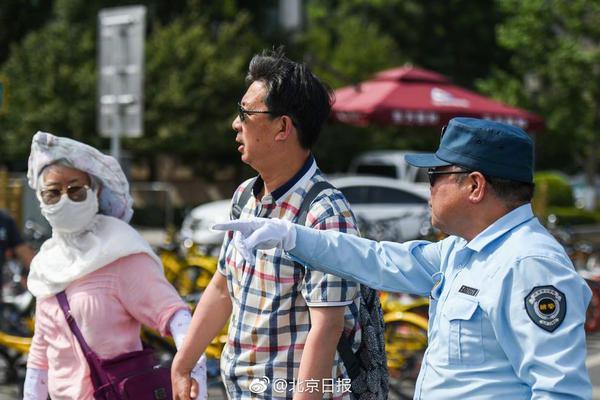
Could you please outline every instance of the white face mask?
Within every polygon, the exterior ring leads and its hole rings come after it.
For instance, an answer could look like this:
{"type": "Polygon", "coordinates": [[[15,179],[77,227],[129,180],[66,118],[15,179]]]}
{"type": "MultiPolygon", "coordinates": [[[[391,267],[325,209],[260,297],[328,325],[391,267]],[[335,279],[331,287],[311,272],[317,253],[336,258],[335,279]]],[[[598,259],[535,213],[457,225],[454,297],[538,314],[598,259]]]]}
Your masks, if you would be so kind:
{"type": "Polygon", "coordinates": [[[75,202],[68,198],[67,193],[63,194],[57,203],[50,205],[45,204],[41,201],[41,212],[50,224],[54,231],[61,233],[76,233],[82,231],[89,226],[92,220],[98,211],[98,201],[96,192],[89,188],[87,189],[87,196],[85,200],[80,202],[75,202]]]}

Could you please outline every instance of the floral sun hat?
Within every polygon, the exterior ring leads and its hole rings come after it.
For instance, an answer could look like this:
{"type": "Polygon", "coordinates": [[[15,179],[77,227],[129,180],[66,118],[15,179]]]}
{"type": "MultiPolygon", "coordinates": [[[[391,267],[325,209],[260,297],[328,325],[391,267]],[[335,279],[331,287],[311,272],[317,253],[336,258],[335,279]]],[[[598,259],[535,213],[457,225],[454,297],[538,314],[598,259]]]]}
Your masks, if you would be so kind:
{"type": "Polygon", "coordinates": [[[128,223],[134,213],[132,208],[133,200],[129,192],[129,184],[119,163],[115,158],[104,154],[93,147],[69,138],[55,136],[49,133],[38,131],[33,137],[29,159],[27,176],[29,185],[32,189],[37,190],[41,183],[40,172],[47,166],[61,159],[69,162],[75,168],[92,175],[100,181],[102,185],[99,201],[99,212],[104,215],[113,216],[128,223]]]}

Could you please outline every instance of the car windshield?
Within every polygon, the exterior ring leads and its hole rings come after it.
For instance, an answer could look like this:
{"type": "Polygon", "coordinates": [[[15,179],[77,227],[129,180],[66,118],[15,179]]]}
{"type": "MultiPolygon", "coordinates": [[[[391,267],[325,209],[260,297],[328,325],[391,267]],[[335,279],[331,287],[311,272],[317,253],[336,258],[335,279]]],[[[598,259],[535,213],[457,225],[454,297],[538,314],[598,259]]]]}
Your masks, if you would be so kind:
{"type": "Polygon", "coordinates": [[[358,166],[357,171],[358,174],[372,175],[383,176],[393,178],[398,178],[396,171],[396,168],[392,165],[363,164],[358,166]]]}
{"type": "Polygon", "coordinates": [[[404,190],[377,186],[348,186],[350,187],[340,188],[340,189],[351,205],[352,204],[426,204],[427,200],[404,190]]]}

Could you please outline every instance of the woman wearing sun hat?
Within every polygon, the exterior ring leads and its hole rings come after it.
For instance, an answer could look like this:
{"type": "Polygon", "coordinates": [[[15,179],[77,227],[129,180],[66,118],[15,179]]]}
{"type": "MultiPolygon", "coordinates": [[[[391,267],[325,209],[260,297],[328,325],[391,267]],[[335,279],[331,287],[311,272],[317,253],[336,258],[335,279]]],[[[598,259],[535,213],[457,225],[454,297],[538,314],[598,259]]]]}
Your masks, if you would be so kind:
{"type": "MultiPolygon", "coordinates": [[[[42,213],[52,227],[52,237],[45,242],[32,262],[28,280],[28,288],[36,298],[36,327],[28,359],[24,391],[26,400],[47,399],[48,392],[53,399],[92,399],[94,390],[89,366],[78,342],[68,325],[56,295],[64,291],[71,309],[71,313],[88,345],[102,359],[109,359],[122,354],[143,349],[140,339],[141,323],[156,329],[163,335],[172,334],[178,347],[182,342],[191,318],[188,308],[164,276],[160,261],[148,244],[128,223],[133,213],[129,185],[119,164],[114,158],[103,154],[94,148],[74,140],[39,131],[33,138],[29,160],[28,183],[36,191],[42,213]]],[[[201,388],[206,389],[205,365],[200,362],[195,370],[201,388]]]]}

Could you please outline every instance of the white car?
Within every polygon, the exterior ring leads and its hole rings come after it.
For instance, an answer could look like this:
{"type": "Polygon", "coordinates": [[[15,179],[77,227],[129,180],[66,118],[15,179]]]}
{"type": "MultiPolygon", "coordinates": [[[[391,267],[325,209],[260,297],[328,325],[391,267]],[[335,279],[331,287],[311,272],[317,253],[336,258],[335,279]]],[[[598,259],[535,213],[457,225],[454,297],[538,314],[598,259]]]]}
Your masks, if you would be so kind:
{"type": "MultiPolygon", "coordinates": [[[[401,241],[414,239],[423,234],[423,229],[427,227],[429,211],[428,203],[429,195],[429,186],[423,184],[403,182],[395,179],[372,176],[346,176],[331,179],[331,183],[339,189],[348,199],[357,218],[362,235],[379,240],[390,240],[401,241]]],[[[230,213],[230,200],[220,200],[201,205],[193,209],[184,219],[180,232],[181,241],[190,240],[204,247],[206,251],[214,254],[218,251],[223,239],[224,233],[210,230],[214,223],[228,220],[230,213]]]]}
{"type": "Polygon", "coordinates": [[[373,176],[346,176],[331,179],[331,183],[341,191],[349,202],[354,213],[358,220],[359,227],[363,236],[378,240],[404,241],[415,239],[423,235],[429,227],[429,203],[430,192],[428,184],[404,182],[396,179],[373,176]]]}
{"type": "Polygon", "coordinates": [[[419,168],[408,164],[405,159],[406,154],[411,154],[422,153],[415,151],[393,150],[380,150],[366,152],[359,155],[353,159],[349,167],[349,174],[382,176],[396,179],[405,182],[428,183],[427,169],[419,168]]]}
{"type": "Polygon", "coordinates": [[[195,207],[185,218],[179,233],[180,240],[183,242],[190,240],[199,245],[208,253],[213,255],[217,255],[225,233],[209,229],[213,224],[229,220],[231,200],[218,200],[195,207]]]}

